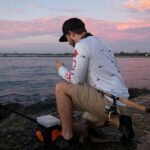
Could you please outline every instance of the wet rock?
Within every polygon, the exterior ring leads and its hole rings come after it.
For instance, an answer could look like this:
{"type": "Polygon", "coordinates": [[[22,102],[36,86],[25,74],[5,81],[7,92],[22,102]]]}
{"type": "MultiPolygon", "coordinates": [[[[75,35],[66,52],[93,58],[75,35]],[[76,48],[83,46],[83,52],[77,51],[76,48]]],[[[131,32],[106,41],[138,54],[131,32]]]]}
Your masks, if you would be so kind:
{"type": "Polygon", "coordinates": [[[130,88],[129,87],[129,92],[130,98],[134,98],[144,94],[149,94],[150,92],[150,90],[146,89],[130,88]]]}
{"type": "Polygon", "coordinates": [[[143,115],[139,114],[133,114],[133,117],[136,119],[143,119],[145,117],[143,115]]]}
{"type": "MultiPolygon", "coordinates": [[[[2,108],[1,106],[0,108],[0,122],[4,120],[9,117],[12,113],[13,112],[7,111],[7,110],[2,108]]],[[[22,109],[23,105],[16,103],[12,103],[14,104],[8,104],[4,106],[8,108],[8,109],[17,110],[19,111],[21,107],[22,109]]]]}

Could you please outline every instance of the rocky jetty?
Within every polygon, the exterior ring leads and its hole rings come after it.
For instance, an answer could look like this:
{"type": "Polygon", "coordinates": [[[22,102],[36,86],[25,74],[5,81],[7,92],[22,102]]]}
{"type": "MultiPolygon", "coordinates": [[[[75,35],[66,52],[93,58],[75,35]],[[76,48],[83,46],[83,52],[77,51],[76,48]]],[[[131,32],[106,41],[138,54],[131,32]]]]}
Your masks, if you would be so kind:
{"type": "MultiPolygon", "coordinates": [[[[99,143],[95,143],[87,142],[89,143],[79,145],[79,150],[149,150],[150,148],[150,114],[145,113],[140,111],[133,108],[128,108],[130,115],[132,116],[135,133],[136,134],[134,140],[129,143],[124,144],[119,140],[121,136],[119,131],[114,127],[106,127],[102,129],[100,129],[102,134],[102,141],[99,143]]],[[[43,148],[43,144],[38,141],[35,136],[35,132],[37,125],[33,122],[30,121],[15,114],[2,109],[0,109],[0,150],[42,150],[43,148]]],[[[38,116],[49,114],[58,115],[56,111],[55,98],[56,97],[52,96],[51,99],[44,102],[42,102],[28,106],[23,105],[19,104],[10,104],[6,105],[7,107],[17,111],[33,118],[35,118],[38,116]]],[[[150,93],[148,92],[144,93],[136,94],[137,97],[133,98],[131,98],[131,100],[144,105],[150,107],[150,93]]]]}

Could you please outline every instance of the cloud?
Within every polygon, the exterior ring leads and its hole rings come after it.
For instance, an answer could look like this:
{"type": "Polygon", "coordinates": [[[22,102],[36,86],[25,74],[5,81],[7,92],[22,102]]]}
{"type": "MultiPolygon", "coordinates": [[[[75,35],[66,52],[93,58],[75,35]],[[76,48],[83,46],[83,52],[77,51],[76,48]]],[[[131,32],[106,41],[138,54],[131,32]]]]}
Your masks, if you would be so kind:
{"type": "Polygon", "coordinates": [[[30,5],[28,6],[32,7],[30,8],[38,11],[44,11],[42,10],[46,11],[45,10],[49,11],[62,12],[76,13],[80,13],[84,11],[82,9],[72,8],[68,9],[70,8],[63,9],[59,8],[60,9],[50,7],[44,6],[36,2],[37,3],[33,2],[35,3],[32,2],[28,4],[30,5]]]}
{"type": "MultiPolygon", "coordinates": [[[[21,0],[6,0],[4,1],[11,2],[19,2],[21,0]]],[[[3,0],[0,0],[1,1],[3,0]]]]}
{"type": "Polygon", "coordinates": [[[48,34],[56,34],[61,31],[61,25],[64,19],[63,17],[59,18],[54,18],[48,17],[50,18],[45,18],[32,20],[28,21],[14,21],[4,20],[0,20],[0,39],[12,38],[19,37],[23,37],[32,36],[48,34]]]}
{"type": "Polygon", "coordinates": [[[0,8],[0,13],[19,13],[24,11],[21,9],[12,9],[2,8],[4,9],[0,8]]]}
{"type": "MultiPolygon", "coordinates": [[[[11,51],[15,50],[19,52],[20,51],[31,52],[29,51],[40,52],[49,52],[49,50],[55,52],[55,50],[60,50],[63,52],[69,51],[68,44],[66,43],[59,43],[58,40],[62,33],[61,29],[64,21],[70,17],[62,16],[64,17],[52,17],[37,19],[26,21],[3,20],[0,20],[0,51],[11,51]]],[[[88,31],[104,40],[116,50],[127,50],[142,49],[149,52],[150,30],[150,20],[134,20],[126,22],[119,22],[99,20],[90,18],[80,17],[85,23],[88,31]]]]}
{"type": "MultiPolygon", "coordinates": [[[[94,19],[82,17],[81,18],[85,23],[88,30],[89,31],[95,35],[96,35],[108,41],[119,41],[128,39],[142,41],[140,40],[150,39],[150,23],[149,21],[145,21],[139,20],[140,21],[135,20],[128,22],[114,22],[94,19]]],[[[61,29],[64,21],[65,20],[70,17],[57,17],[51,18],[53,17],[47,17],[49,18],[36,19],[28,21],[16,21],[0,20],[0,39],[2,40],[18,38],[25,37],[36,36],[47,35],[47,34],[56,36],[60,36],[62,33],[61,29]]]]}
{"type": "Polygon", "coordinates": [[[63,11],[71,13],[79,13],[84,11],[80,9],[60,9],[60,11],[63,11]]]}
{"type": "Polygon", "coordinates": [[[129,9],[134,10],[141,12],[150,11],[150,0],[129,0],[129,1],[124,3],[124,6],[129,9]]]}
{"type": "Polygon", "coordinates": [[[150,32],[148,32],[150,29],[150,22],[133,20],[134,21],[126,22],[115,22],[105,21],[92,19],[88,18],[90,19],[85,19],[85,21],[87,25],[88,30],[102,38],[108,41],[122,41],[128,39],[132,40],[136,40],[140,41],[141,40],[150,39],[150,32]]]}

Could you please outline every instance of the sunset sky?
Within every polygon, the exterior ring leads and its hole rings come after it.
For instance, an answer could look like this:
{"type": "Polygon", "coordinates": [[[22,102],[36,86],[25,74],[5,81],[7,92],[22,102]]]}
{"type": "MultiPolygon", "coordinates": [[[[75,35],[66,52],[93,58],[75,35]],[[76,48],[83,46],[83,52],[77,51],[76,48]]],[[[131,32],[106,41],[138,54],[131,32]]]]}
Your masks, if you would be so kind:
{"type": "Polygon", "coordinates": [[[62,33],[62,25],[65,20],[71,17],[78,17],[84,21],[89,32],[90,32],[99,37],[103,41],[115,52],[125,51],[126,52],[134,52],[138,50],[141,52],[150,52],[150,0],[0,0],[0,52],[17,52],[21,53],[25,52],[29,53],[57,53],[72,52],[72,48],[66,43],[59,43],[58,40],[62,33]]]}

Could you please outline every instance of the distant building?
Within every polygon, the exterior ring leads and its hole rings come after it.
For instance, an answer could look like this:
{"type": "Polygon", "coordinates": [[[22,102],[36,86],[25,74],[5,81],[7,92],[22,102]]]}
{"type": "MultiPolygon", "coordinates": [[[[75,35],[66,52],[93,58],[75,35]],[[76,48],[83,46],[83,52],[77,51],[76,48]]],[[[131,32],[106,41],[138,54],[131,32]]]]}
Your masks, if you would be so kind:
{"type": "Polygon", "coordinates": [[[148,53],[145,53],[146,58],[148,56],[150,56],[148,53]]]}

